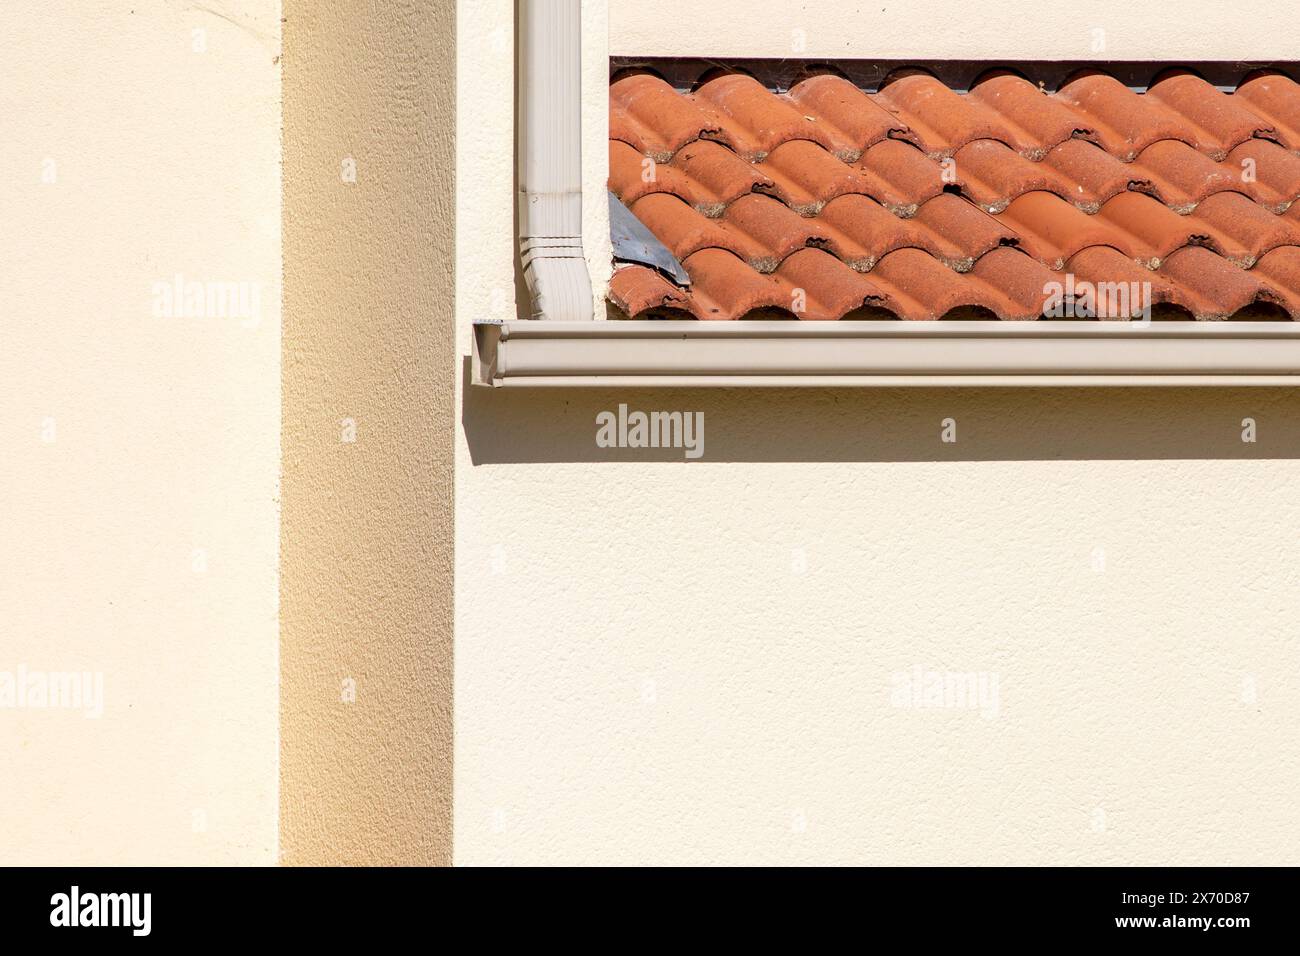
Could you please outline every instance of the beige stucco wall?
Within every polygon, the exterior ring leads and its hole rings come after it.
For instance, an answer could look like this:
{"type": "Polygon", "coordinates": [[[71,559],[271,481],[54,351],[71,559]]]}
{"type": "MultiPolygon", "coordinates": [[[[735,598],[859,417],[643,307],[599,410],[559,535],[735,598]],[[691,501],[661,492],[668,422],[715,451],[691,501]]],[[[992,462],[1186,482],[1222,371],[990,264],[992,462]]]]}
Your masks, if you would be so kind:
{"type": "Polygon", "coordinates": [[[610,51],[616,55],[771,56],[985,59],[997,58],[1079,60],[1096,59],[1099,39],[1104,45],[1104,58],[1119,60],[1236,60],[1295,59],[1298,41],[1286,31],[1271,28],[1279,8],[1266,0],[1250,0],[1228,4],[1205,0],[1184,0],[1176,5],[1135,4],[1127,0],[1099,0],[1085,4],[1046,4],[1036,0],[986,0],[977,4],[958,0],[804,0],[798,3],[781,0],[662,0],[656,4],[634,0],[608,0],[610,51]]]}
{"type": "MultiPolygon", "coordinates": [[[[473,318],[510,316],[516,298],[512,206],[512,2],[453,0],[307,2],[266,0],[184,3],[55,0],[0,12],[6,184],[0,195],[0,296],[9,319],[0,360],[0,622],[0,677],[22,668],[102,673],[103,711],[0,707],[0,863],[424,863],[450,860],[453,742],[456,862],[869,862],[1277,863],[1293,860],[1299,690],[1292,622],[1298,582],[1290,559],[1300,399],[1282,391],[687,391],[487,393],[463,385],[473,318]],[[594,415],[619,405],[705,412],[707,453],[700,463],[597,449],[594,415]],[[917,668],[995,677],[997,704],[980,711],[898,707],[894,677],[917,668]],[[156,306],[156,288],[176,277],[258,289],[256,315],[214,318],[156,306]],[[283,216],[279,37],[285,35],[283,216]],[[455,730],[451,726],[452,597],[456,603],[455,730]],[[957,444],[939,441],[942,419],[957,420],[957,444]],[[1258,443],[1239,441],[1244,417],[1258,422],[1258,443]]],[[[610,54],[780,55],[800,29],[809,55],[1085,57],[1099,27],[1113,57],[1297,57],[1269,7],[1192,3],[1170,12],[1108,2],[1081,16],[1035,4],[865,6],[827,20],[822,7],[778,2],[585,3],[586,244],[597,296],[610,272],[604,208],[606,60],[610,54]]]]}
{"type": "Polygon", "coordinates": [[[0,12],[0,83],[8,91],[4,121],[6,185],[0,192],[0,295],[8,318],[0,365],[0,496],[0,621],[0,863],[437,863],[450,860],[451,441],[454,362],[451,346],[454,7],[451,1],[284,3],[273,0],[229,0],[208,4],[58,1],[0,12]],[[87,672],[103,700],[74,709],[5,705],[15,679],[47,671],[87,672]],[[248,312],[208,318],[164,297],[179,280],[247,289],[248,312]],[[284,125],[284,207],[281,215],[281,121],[284,125]],[[344,181],[344,160],[355,162],[355,181],[344,181]],[[282,224],[285,321],[281,327],[282,224]]]}
{"type": "Polygon", "coordinates": [[[0,203],[0,289],[4,334],[0,369],[0,670],[86,671],[103,675],[102,717],[87,719],[78,709],[0,708],[0,864],[273,863],[277,854],[277,511],[280,417],[279,2],[258,0],[206,5],[118,0],[48,0],[0,9],[0,87],[4,92],[0,203]],[[179,274],[188,282],[245,284],[247,311],[207,317],[154,293],[179,274]]]}
{"type": "Polygon", "coordinates": [[[449,862],[451,849],[451,579],[453,356],[451,345],[455,12],[453,0],[406,0],[402,2],[285,0],[285,170],[284,501],[282,531],[282,859],[285,864],[432,864],[449,862]]]}
{"type": "MultiPolygon", "coordinates": [[[[1292,862],[1299,849],[1290,802],[1299,781],[1300,686],[1293,633],[1300,399],[1280,391],[1109,390],[484,392],[461,387],[456,476],[455,858],[458,863],[669,862],[1216,864],[1292,862]],[[707,453],[699,463],[596,448],[595,414],[626,401],[632,408],[704,411],[707,453]],[[924,672],[975,672],[998,680],[997,710],[900,708],[894,676],[924,672]],[[1259,442],[1241,443],[1243,417],[1259,423],[1259,442]],[[957,420],[957,444],[940,442],[942,419],[957,420]]],[[[1115,57],[1296,56],[1266,7],[1092,5],[1086,15],[1032,3],[891,5],[825,15],[826,4],[612,0],[585,4],[587,251],[598,283],[609,273],[604,243],[605,57],[616,54],[779,55],[796,27],[807,30],[810,54],[1088,57],[1089,27],[1104,26],[1115,57]]],[[[459,41],[456,345],[467,356],[473,318],[509,317],[512,305],[510,2],[462,2],[459,41]]]]}

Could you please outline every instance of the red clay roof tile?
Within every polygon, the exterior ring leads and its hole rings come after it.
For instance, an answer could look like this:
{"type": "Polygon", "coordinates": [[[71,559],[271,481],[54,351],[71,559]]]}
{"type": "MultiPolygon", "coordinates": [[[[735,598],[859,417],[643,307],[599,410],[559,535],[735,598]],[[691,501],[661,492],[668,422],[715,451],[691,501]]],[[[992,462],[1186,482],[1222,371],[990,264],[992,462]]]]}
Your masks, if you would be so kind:
{"type": "Polygon", "coordinates": [[[731,74],[712,79],[690,96],[694,101],[715,111],[728,142],[747,159],[759,162],[776,147],[791,140],[803,139],[815,142],[846,161],[856,159],[860,151],[851,137],[828,122],[802,112],[790,99],[774,95],[750,76],[731,74]]]}
{"type": "Polygon", "coordinates": [[[963,312],[985,311],[992,317],[1011,319],[1034,319],[1040,315],[1047,296],[1045,282],[1050,281],[1051,273],[1016,250],[1000,249],[982,257],[970,274],[955,273],[920,250],[908,248],[896,251],[884,257],[869,276],[885,294],[883,305],[904,320],[937,320],[963,312]]]}
{"type": "Polygon", "coordinates": [[[881,260],[871,275],[885,293],[884,305],[901,318],[912,320],[938,320],[958,308],[986,308],[996,313],[997,303],[992,301],[985,286],[972,284],[968,278],[949,269],[921,250],[906,248],[892,253],[881,260]]]}
{"type": "Polygon", "coordinates": [[[777,199],[760,195],[748,195],[731,204],[724,214],[723,220],[731,233],[742,236],[758,253],[745,255],[759,272],[772,272],[789,256],[801,248],[829,245],[831,239],[820,220],[801,217],[777,199]]]}
{"type": "Polygon", "coordinates": [[[761,275],[729,252],[707,248],[691,256],[685,263],[692,276],[694,288],[688,307],[699,319],[735,319],[747,313],[766,309],[788,313],[790,317],[811,320],[839,319],[858,308],[879,304],[883,296],[872,282],[826,253],[816,249],[804,249],[792,255],[771,275],[761,275]]]}
{"type": "Polygon", "coordinates": [[[1242,100],[1249,109],[1272,125],[1281,144],[1291,150],[1300,150],[1300,84],[1282,73],[1267,71],[1249,77],[1239,86],[1234,95],[1242,100]]]}
{"type": "Polygon", "coordinates": [[[1148,145],[1160,139],[1180,139],[1193,146],[1198,145],[1197,133],[1172,110],[1160,103],[1132,91],[1108,74],[1096,72],[1074,79],[1054,94],[1054,98],[1091,117],[1098,141],[1106,150],[1123,162],[1130,162],[1148,145]]]}
{"type": "Polygon", "coordinates": [[[733,254],[721,249],[705,249],[687,258],[683,263],[692,278],[692,289],[689,306],[698,319],[736,319],[747,313],[764,308],[787,308],[790,303],[789,291],[782,288],[769,276],[764,276],[751,268],[733,254]]]}
{"type": "Polygon", "coordinates": [[[972,270],[971,276],[999,293],[1006,303],[995,311],[1000,317],[1019,320],[1037,319],[1041,314],[1049,293],[1048,285],[1059,278],[1021,252],[1007,247],[989,253],[978,260],[972,270]]]}
{"type": "Polygon", "coordinates": [[[707,136],[719,137],[722,129],[715,118],[707,115],[661,79],[647,74],[634,74],[621,78],[610,85],[610,137],[627,143],[658,162],[667,162],[681,146],[707,136]]]}
{"type": "Polygon", "coordinates": [[[1122,232],[1111,229],[1106,223],[1084,213],[1054,194],[1039,191],[1026,193],[1012,203],[998,218],[1020,237],[1022,248],[1049,268],[1058,272],[1072,255],[1089,246],[1112,245],[1132,258],[1139,256],[1130,237],[1122,232]]]}
{"type": "Polygon", "coordinates": [[[788,96],[804,113],[830,125],[839,131],[847,143],[851,145],[851,152],[839,158],[852,162],[867,148],[891,136],[904,137],[909,135],[906,126],[884,108],[874,102],[863,92],[847,80],[829,73],[805,79],[790,89],[788,96]]]}
{"type": "Polygon", "coordinates": [[[923,203],[912,220],[916,233],[922,237],[918,245],[929,250],[946,265],[959,272],[967,272],[982,255],[1002,245],[1018,245],[1019,237],[998,220],[986,214],[959,196],[945,193],[923,203]]]}
{"type": "Polygon", "coordinates": [[[1127,178],[1123,173],[1124,167],[1099,148],[1077,140],[1063,143],[1048,152],[1043,162],[1036,162],[1026,159],[1004,144],[993,140],[980,140],[963,147],[954,157],[962,191],[989,213],[1000,213],[1015,199],[1030,191],[1051,192],[1076,205],[1094,211],[1104,199],[1127,187],[1127,178]],[[1082,157],[1085,162],[1073,161],[1078,168],[1072,176],[1056,167],[1069,160],[1071,155],[1080,151],[1088,155],[1082,157]]]}
{"type": "Polygon", "coordinates": [[[731,251],[761,271],[771,271],[775,266],[775,261],[765,269],[759,267],[763,259],[770,256],[770,252],[741,231],[728,228],[724,223],[705,217],[692,207],[673,195],[660,193],[647,196],[634,203],[630,209],[680,261],[702,249],[715,248],[731,251]]]}
{"type": "Polygon", "coordinates": [[[918,238],[911,222],[895,216],[874,200],[864,196],[853,194],[838,198],[826,206],[819,217],[835,240],[830,249],[849,266],[859,271],[869,271],[883,255],[895,249],[918,245],[918,238]]]}
{"type": "Polygon", "coordinates": [[[1181,217],[1152,197],[1136,192],[1124,192],[1107,201],[1093,219],[1111,228],[1113,241],[1105,243],[1124,250],[1126,242],[1130,256],[1149,269],[1157,269],[1165,258],[1182,247],[1195,244],[1212,245],[1216,235],[1205,228],[1191,216],[1181,217]]]}
{"type": "Polygon", "coordinates": [[[831,255],[817,249],[806,249],[792,255],[781,264],[775,276],[776,280],[790,291],[789,307],[802,319],[838,319],[859,308],[879,304],[883,296],[875,283],[847,266],[831,255]]]}
{"type": "Polygon", "coordinates": [[[1223,165],[1238,184],[1236,188],[1273,213],[1282,213],[1300,197],[1300,157],[1275,143],[1260,139],[1246,141],[1232,151],[1223,165]]]}
{"type": "Polygon", "coordinates": [[[773,183],[772,193],[801,215],[815,215],[828,201],[847,193],[871,194],[874,186],[861,172],[838,159],[818,144],[797,139],[780,145],[769,154],[764,162],[755,167],[773,183]]]}
{"type": "Polygon", "coordinates": [[[779,95],[745,74],[719,74],[684,94],[649,73],[624,76],[610,87],[610,187],[683,262],[693,286],[682,290],[648,267],[620,267],[611,283],[611,301],[630,315],[678,310],[703,319],[734,319],[757,311],[805,319],[836,319],[883,307],[904,320],[992,314],[1007,319],[1038,318],[1054,284],[1144,283],[1152,303],[1185,309],[1197,318],[1223,318],[1263,302],[1300,316],[1300,154],[1300,85],[1278,72],[1253,75],[1227,95],[1186,70],[1163,73],[1146,93],[1136,93],[1104,73],[1081,74],[1051,96],[1016,73],[987,74],[967,94],[957,93],[926,73],[903,74],[872,95],[835,74],[812,76],[779,95]]]}
{"type": "Polygon", "coordinates": [[[1283,246],[1274,249],[1263,255],[1252,270],[1252,274],[1271,285],[1280,295],[1286,308],[1294,315],[1300,314],[1300,246],[1283,246]]]}
{"type": "Polygon", "coordinates": [[[646,195],[657,192],[670,193],[689,203],[704,215],[717,218],[729,203],[753,191],[770,191],[774,184],[758,170],[721,144],[705,141],[694,142],[677,151],[670,162],[658,163],[621,141],[610,140],[610,187],[626,206],[646,195]]]}
{"type": "Polygon", "coordinates": [[[1180,117],[1186,125],[1196,130],[1197,148],[1205,150],[1216,160],[1223,160],[1231,149],[1249,139],[1277,135],[1271,124],[1236,101],[1230,95],[1222,93],[1198,76],[1186,71],[1167,74],[1150,87],[1144,97],[1162,103],[1180,117]]]}
{"type": "Polygon", "coordinates": [[[1176,212],[1182,214],[1188,213],[1209,196],[1218,192],[1243,188],[1240,167],[1235,173],[1225,164],[1216,163],[1208,157],[1185,143],[1175,140],[1163,140],[1152,144],[1144,150],[1131,166],[1145,175],[1151,186],[1147,191],[1176,212]]]}
{"type": "Polygon", "coordinates": [[[920,204],[943,192],[946,185],[957,184],[955,175],[951,184],[944,181],[945,168],[910,144],[894,140],[887,140],[871,147],[864,152],[856,167],[868,181],[868,193],[896,214],[905,217],[914,215],[920,204]]]}
{"type": "Polygon", "coordinates": [[[654,270],[643,266],[629,266],[615,271],[610,283],[610,300],[618,307],[630,315],[635,315],[659,308],[690,310],[691,306],[686,294],[654,270]]]}
{"type": "Polygon", "coordinates": [[[1072,140],[1055,147],[1045,157],[1043,163],[1054,171],[1072,187],[1072,193],[1067,198],[1087,214],[1095,214],[1105,202],[1128,190],[1150,192],[1152,187],[1147,173],[1135,163],[1123,163],[1100,147],[1088,142],[1072,140]]]}
{"type": "Polygon", "coordinates": [[[924,203],[914,219],[902,219],[891,214],[872,199],[858,195],[846,195],[829,203],[818,218],[827,224],[832,235],[831,249],[852,268],[869,271],[881,257],[897,249],[910,247],[924,250],[954,271],[967,272],[979,257],[1002,244],[1016,242],[1015,237],[997,222],[957,196],[942,194],[924,203]]]}
{"type": "Polygon", "coordinates": [[[1096,139],[1090,123],[1076,112],[1047,96],[1038,87],[1017,75],[1004,73],[987,76],[974,86],[967,97],[970,101],[982,104],[998,115],[1008,127],[1015,130],[1022,144],[1018,149],[1029,159],[1038,160],[1052,147],[1074,138],[1096,139]]]}
{"type": "Polygon", "coordinates": [[[999,114],[972,95],[964,96],[953,91],[935,77],[924,73],[915,73],[895,79],[877,94],[876,99],[902,120],[917,137],[924,151],[934,159],[949,156],[959,148],[977,139],[996,139],[1019,151],[1034,150],[1036,145],[1024,133],[1006,122],[999,114]]]}
{"type": "Polygon", "coordinates": [[[1102,317],[1114,319],[1132,318],[1141,312],[1144,302],[1140,291],[1144,283],[1150,290],[1149,305],[1172,304],[1191,312],[1191,301],[1185,293],[1165,277],[1142,267],[1116,249],[1105,246],[1095,246],[1080,251],[1067,262],[1067,271],[1074,276],[1077,284],[1086,283],[1094,288],[1102,284],[1123,288],[1128,296],[1127,309],[1123,309],[1123,303],[1110,303],[1111,314],[1102,317]]]}
{"type": "Polygon", "coordinates": [[[1226,260],[1207,249],[1199,247],[1187,247],[1171,255],[1161,270],[1162,274],[1179,285],[1186,292],[1190,310],[1199,318],[1224,319],[1239,311],[1257,303],[1282,303],[1282,298],[1262,276],[1233,266],[1226,260]]]}
{"type": "Polygon", "coordinates": [[[1217,251],[1234,264],[1244,269],[1250,269],[1264,253],[1283,245],[1300,245],[1300,223],[1291,222],[1268,212],[1242,194],[1233,192],[1222,192],[1208,198],[1187,218],[1196,222],[1199,228],[1211,235],[1219,247],[1217,251]]]}

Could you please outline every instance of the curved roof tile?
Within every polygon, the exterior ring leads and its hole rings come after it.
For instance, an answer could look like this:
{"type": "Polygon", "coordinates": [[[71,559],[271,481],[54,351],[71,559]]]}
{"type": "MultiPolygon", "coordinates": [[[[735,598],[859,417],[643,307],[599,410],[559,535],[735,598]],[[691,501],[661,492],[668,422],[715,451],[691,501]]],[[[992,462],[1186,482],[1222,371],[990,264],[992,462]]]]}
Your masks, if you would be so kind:
{"type": "Polygon", "coordinates": [[[809,77],[780,95],[744,73],[720,73],[686,94],[648,73],[626,75],[610,89],[610,188],[682,261],[693,283],[683,290],[647,267],[620,267],[611,283],[610,300],[630,315],[683,311],[701,319],[736,319],[759,311],[801,319],[838,319],[864,308],[884,308],[905,319],[932,319],[981,309],[1005,319],[1037,318],[1059,288],[1141,283],[1151,303],[1178,306],[1201,318],[1224,318],[1258,303],[1272,303],[1300,319],[1300,86],[1280,72],[1251,73],[1232,94],[1221,92],[1188,70],[1161,73],[1146,93],[1137,93],[1101,71],[1078,75],[1053,95],[1007,70],[984,75],[968,93],[957,92],[926,72],[903,73],[873,94],[832,73],[809,77]]]}

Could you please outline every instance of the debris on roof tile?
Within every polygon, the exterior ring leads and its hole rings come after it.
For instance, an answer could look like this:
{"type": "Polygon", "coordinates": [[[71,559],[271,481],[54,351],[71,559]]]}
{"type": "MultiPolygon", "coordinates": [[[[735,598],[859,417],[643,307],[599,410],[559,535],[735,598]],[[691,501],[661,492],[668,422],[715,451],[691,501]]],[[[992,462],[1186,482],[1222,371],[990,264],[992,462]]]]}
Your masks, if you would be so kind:
{"type": "Polygon", "coordinates": [[[689,276],[678,260],[649,228],[627,208],[612,191],[608,193],[611,239],[615,261],[643,264],[654,268],[672,279],[679,285],[690,285],[689,276]]]}
{"type": "MultiPolygon", "coordinates": [[[[743,73],[715,70],[687,92],[644,70],[618,77],[610,89],[610,190],[691,279],[684,290],[647,265],[624,265],[615,273],[609,298],[629,316],[672,313],[722,321],[750,316],[823,319],[888,315],[906,319],[957,317],[1039,318],[1064,288],[1084,304],[1094,289],[1140,283],[1150,303],[1202,320],[1243,314],[1300,316],[1300,86],[1279,70],[1244,75],[1232,93],[1223,92],[1188,69],[1169,69],[1140,93],[1099,69],[1076,74],[1052,94],[1010,69],[987,72],[965,93],[920,70],[896,71],[873,93],[830,71],[805,78],[781,94],[743,73]]],[[[1102,318],[1128,318],[1142,311],[1124,308],[1117,314],[1081,313],[1102,318]]]]}

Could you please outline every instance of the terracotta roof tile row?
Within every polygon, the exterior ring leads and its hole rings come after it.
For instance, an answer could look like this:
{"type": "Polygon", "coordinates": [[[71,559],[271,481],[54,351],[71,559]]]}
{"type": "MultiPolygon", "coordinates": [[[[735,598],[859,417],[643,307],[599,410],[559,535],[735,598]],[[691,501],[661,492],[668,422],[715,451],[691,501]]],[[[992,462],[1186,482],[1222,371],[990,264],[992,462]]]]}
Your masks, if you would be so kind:
{"type": "Polygon", "coordinates": [[[1198,318],[1223,318],[1251,305],[1269,303],[1300,317],[1300,179],[1300,85],[1280,73],[1253,74],[1227,95],[1187,71],[1170,71],[1139,95],[1104,73],[1084,74],[1050,95],[1014,73],[991,73],[962,95],[926,73],[905,74],[871,95],[835,74],[816,75],[777,95],[747,75],[724,73],[683,94],[649,73],[627,75],[611,84],[610,188],[683,263],[693,283],[683,290],[646,267],[623,267],[614,276],[610,298],[629,314],[671,308],[703,318],[733,319],[765,309],[809,319],[829,319],[880,308],[904,318],[936,318],[964,310],[985,310],[1004,318],[1036,318],[1066,272],[1084,282],[1150,282],[1153,302],[1180,307],[1198,318]]]}
{"type": "Polygon", "coordinates": [[[631,210],[680,260],[706,247],[732,251],[758,272],[772,272],[792,253],[807,247],[826,249],[857,271],[869,271],[885,253],[904,247],[922,248],[956,271],[968,271],[978,257],[1000,245],[1015,245],[1017,235],[957,196],[942,194],[924,203],[912,219],[897,218],[869,196],[858,194],[841,195],[825,206],[816,218],[803,218],[778,200],[757,194],[746,195],[728,206],[719,219],[709,219],[675,196],[657,193],[633,202],[631,210]]]}
{"type": "Polygon", "coordinates": [[[1149,194],[1179,213],[1189,212],[1213,193],[1239,191],[1275,214],[1284,211],[1300,192],[1300,156],[1269,140],[1253,139],[1236,146],[1220,164],[1178,140],[1159,140],[1143,150],[1133,162],[1125,163],[1077,138],[1052,147],[1039,162],[1029,160],[997,140],[977,140],[957,150],[945,179],[945,167],[899,140],[887,140],[869,147],[857,163],[847,166],[810,141],[794,140],[777,147],[763,163],[749,164],[725,147],[705,140],[687,145],[657,170],[654,180],[642,176],[644,156],[628,143],[615,140],[610,143],[610,184],[628,202],[653,192],[673,193],[713,217],[738,197],[756,191],[777,197],[801,215],[815,215],[829,200],[852,191],[876,197],[898,215],[911,216],[919,205],[952,185],[989,213],[999,213],[1012,201],[1030,190],[1049,191],[1093,214],[1105,201],[1128,189],[1149,194]],[[1256,175],[1243,181],[1242,169],[1252,164],[1256,175]]]}
{"type": "MultiPolygon", "coordinates": [[[[908,319],[940,320],[960,310],[986,310],[1001,319],[1038,319],[1051,300],[1051,283],[1063,284],[1061,275],[1013,249],[1001,248],[980,258],[969,273],[956,273],[919,249],[905,248],[886,255],[869,275],[859,274],[823,251],[808,248],[793,255],[771,274],[757,273],[731,254],[715,249],[700,250],[684,262],[694,282],[687,292],[645,267],[618,269],[611,282],[610,300],[631,316],[662,308],[687,313],[699,319],[739,319],[757,310],[772,310],[809,320],[840,319],[866,309],[861,318],[884,317],[871,310],[883,310],[908,319]]],[[[1152,274],[1109,246],[1095,246],[1079,252],[1066,266],[1080,284],[1149,283],[1152,306],[1172,305],[1202,319],[1224,319],[1258,304],[1274,305],[1300,316],[1300,248],[1288,245],[1268,253],[1253,270],[1240,270],[1207,249],[1188,246],[1172,255],[1160,271],[1152,274]]],[[[1129,316],[1139,315],[1141,303],[1135,296],[1129,316]]]]}
{"type": "Polygon", "coordinates": [[[912,142],[933,158],[947,157],[974,140],[995,139],[1030,159],[1041,159],[1050,148],[1076,137],[1092,141],[1125,163],[1158,140],[1179,140],[1219,162],[1235,147],[1254,137],[1272,138],[1290,150],[1300,149],[1300,87],[1280,74],[1265,73],[1246,80],[1233,95],[1224,94],[1191,72],[1170,72],[1140,95],[1109,75],[1100,71],[1081,75],[1050,96],[1021,76],[1010,72],[988,75],[967,94],[956,93],[934,77],[920,72],[898,78],[871,96],[841,77],[829,73],[810,77],[779,96],[748,75],[728,74],[709,80],[693,93],[682,94],[651,74],[631,74],[611,85],[610,135],[663,162],[682,147],[697,140],[719,141],[747,160],[759,162],[780,144],[797,139],[813,141],[846,162],[855,162],[869,146],[891,137],[912,142]]]}

